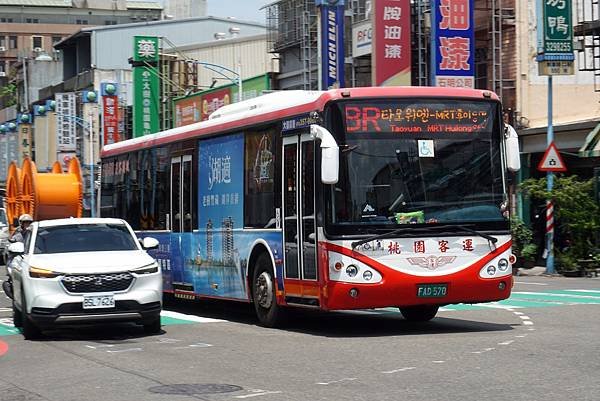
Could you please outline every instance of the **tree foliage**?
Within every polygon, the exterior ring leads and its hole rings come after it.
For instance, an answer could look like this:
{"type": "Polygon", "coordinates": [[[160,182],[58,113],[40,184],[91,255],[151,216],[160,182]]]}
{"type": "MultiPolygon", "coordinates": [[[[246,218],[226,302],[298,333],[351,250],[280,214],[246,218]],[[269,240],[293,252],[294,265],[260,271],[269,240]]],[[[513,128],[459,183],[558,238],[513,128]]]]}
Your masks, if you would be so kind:
{"type": "Polygon", "coordinates": [[[579,258],[587,258],[590,252],[595,246],[594,242],[600,225],[599,207],[593,196],[593,180],[580,180],[576,175],[565,177],[555,177],[552,193],[547,192],[547,178],[535,179],[527,179],[520,185],[520,189],[527,195],[535,199],[542,200],[551,199],[554,204],[556,226],[563,236],[569,239],[570,243],[568,252],[570,257],[579,258]]]}
{"type": "Polygon", "coordinates": [[[5,107],[8,107],[16,104],[17,100],[16,94],[17,88],[15,84],[9,84],[0,87],[0,98],[3,98],[3,102],[5,107]]]}

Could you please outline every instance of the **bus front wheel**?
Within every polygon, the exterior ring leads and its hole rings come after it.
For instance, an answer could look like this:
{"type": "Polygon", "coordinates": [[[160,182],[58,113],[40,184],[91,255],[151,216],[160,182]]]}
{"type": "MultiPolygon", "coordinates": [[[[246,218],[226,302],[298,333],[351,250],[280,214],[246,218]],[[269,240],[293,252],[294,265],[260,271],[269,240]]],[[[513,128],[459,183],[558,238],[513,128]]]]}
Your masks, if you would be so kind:
{"type": "Polygon", "coordinates": [[[425,322],[430,320],[434,318],[438,312],[439,306],[435,305],[416,305],[418,306],[399,307],[400,311],[403,316],[407,321],[416,322],[425,322]]]}
{"type": "Polygon", "coordinates": [[[283,316],[282,307],[277,304],[275,289],[275,279],[271,262],[269,257],[265,252],[258,257],[255,267],[253,278],[252,293],[257,316],[261,325],[268,327],[275,327],[282,323],[283,316]]]}

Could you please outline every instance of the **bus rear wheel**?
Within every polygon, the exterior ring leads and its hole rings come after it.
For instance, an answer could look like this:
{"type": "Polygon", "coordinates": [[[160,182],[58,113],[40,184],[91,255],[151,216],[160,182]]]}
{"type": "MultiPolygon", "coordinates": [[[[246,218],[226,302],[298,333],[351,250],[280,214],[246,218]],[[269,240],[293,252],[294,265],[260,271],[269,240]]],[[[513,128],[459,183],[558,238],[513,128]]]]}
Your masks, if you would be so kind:
{"type": "Polygon", "coordinates": [[[435,305],[416,305],[418,306],[399,307],[400,311],[403,316],[407,321],[414,322],[424,322],[429,321],[435,317],[438,311],[439,306],[435,305]]]}
{"type": "Polygon", "coordinates": [[[272,265],[269,257],[266,253],[262,253],[257,259],[254,271],[252,286],[252,295],[257,316],[261,325],[268,327],[277,327],[282,323],[284,312],[281,307],[277,303],[275,291],[275,280],[272,265]]]}

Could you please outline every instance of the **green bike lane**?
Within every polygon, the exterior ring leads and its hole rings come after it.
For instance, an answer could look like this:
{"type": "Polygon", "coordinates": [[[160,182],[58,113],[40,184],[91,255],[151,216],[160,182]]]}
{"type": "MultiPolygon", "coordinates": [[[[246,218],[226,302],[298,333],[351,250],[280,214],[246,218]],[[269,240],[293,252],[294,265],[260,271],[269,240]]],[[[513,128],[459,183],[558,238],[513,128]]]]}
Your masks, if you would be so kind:
{"type": "MultiPolygon", "coordinates": [[[[551,289],[542,291],[513,291],[509,299],[497,302],[472,305],[468,304],[448,305],[440,308],[440,313],[456,311],[484,310],[489,309],[520,309],[535,308],[558,307],[570,305],[584,305],[595,304],[600,305],[600,289],[565,289],[559,290],[551,289]]],[[[164,311],[161,315],[161,321],[164,326],[187,324],[198,324],[228,321],[169,311],[164,311]]],[[[19,334],[19,330],[14,328],[9,313],[4,313],[5,317],[0,319],[0,336],[5,336],[19,334]]],[[[368,313],[389,314],[398,314],[398,308],[386,308],[374,310],[364,311],[368,313]]]]}

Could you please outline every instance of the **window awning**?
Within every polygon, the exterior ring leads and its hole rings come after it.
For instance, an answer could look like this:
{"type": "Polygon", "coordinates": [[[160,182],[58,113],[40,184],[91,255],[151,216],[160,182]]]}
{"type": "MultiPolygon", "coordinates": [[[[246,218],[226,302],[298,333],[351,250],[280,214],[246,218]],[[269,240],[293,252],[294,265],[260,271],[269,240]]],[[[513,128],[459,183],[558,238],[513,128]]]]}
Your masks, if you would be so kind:
{"type": "Polygon", "coordinates": [[[595,126],[595,127],[587,136],[584,145],[580,148],[579,153],[579,157],[600,157],[600,123],[595,126]]]}

